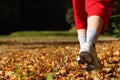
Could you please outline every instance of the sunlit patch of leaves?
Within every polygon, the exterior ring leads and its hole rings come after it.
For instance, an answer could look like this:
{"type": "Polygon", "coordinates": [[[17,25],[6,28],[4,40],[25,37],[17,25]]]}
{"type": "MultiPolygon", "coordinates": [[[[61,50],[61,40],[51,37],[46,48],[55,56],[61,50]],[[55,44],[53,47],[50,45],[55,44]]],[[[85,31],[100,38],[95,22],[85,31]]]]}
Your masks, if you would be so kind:
{"type": "Polygon", "coordinates": [[[40,45],[40,47],[34,47],[34,45],[30,45],[33,47],[31,48],[27,46],[29,45],[22,45],[18,44],[12,45],[1,45],[0,48],[0,80],[109,80],[107,79],[114,80],[119,80],[120,78],[120,41],[109,41],[111,42],[104,41],[97,43],[96,48],[99,58],[101,64],[103,68],[99,71],[95,71],[89,72],[85,71],[84,66],[85,65],[78,64],[76,60],[79,50],[79,44],[75,43],[76,44],[59,44],[61,45],[55,44],[50,44],[52,45],[46,44],[44,44],[42,45],[45,47],[41,47],[41,44],[37,44],[38,46],[40,45]],[[48,45],[46,46],[44,46],[44,45],[48,45]]]}

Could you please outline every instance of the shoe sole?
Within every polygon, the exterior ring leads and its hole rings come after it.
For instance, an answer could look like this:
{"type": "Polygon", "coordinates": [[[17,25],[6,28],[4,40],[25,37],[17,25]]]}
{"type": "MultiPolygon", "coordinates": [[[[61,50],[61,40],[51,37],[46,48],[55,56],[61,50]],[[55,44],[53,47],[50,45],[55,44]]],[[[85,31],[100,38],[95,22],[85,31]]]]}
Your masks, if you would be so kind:
{"type": "Polygon", "coordinates": [[[85,51],[84,51],[82,52],[81,52],[79,56],[82,61],[79,63],[84,64],[86,64],[86,69],[85,67],[86,71],[92,71],[93,69],[92,65],[93,65],[94,60],[90,53],[89,53],[85,51]]]}
{"type": "Polygon", "coordinates": [[[90,53],[86,51],[82,51],[79,55],[79,56],[81,60],[77,62],[82,64],[84,64],[82,65],[86,64],[86,69],[87,71],[91,71],[97,68],[100,68],[96,65],[96,61],[95,63],[96,59],[95,61],[93,57],[91,53],[90,55],[90,53]]]}
{"type": "Polygon", "coordinates": [[[81,52],[79,56],[82,61],[81,60],[82,63],[80,64],[86,64],[84,63],[88,64],[94,64],[93,61],[94,63],[94,59],[93,56],[88,52],[85,51],[81,52]]]}

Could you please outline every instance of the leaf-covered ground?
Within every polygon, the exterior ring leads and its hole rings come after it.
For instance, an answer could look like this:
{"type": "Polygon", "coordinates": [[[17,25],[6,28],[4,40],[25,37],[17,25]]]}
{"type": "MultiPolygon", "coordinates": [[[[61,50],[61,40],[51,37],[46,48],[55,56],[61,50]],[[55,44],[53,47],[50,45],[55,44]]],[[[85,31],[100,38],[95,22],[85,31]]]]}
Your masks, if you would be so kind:
{"type": "Polygon", "coordinates": [[[117,40],[113,41],[99,41],[96,46],[97,54],[98,52],[99,59],[103,67],[101,71],[98,71],[86,72],[83,65],[78,65],[77,61],[76,60],[79,50],[79,43],[77,42],[65,42],[49,43],[35,42],[33,41],[29,42],[25,42],[7,41],[0,42],[0,80],[120,80],[120,40],[117,40]]]}

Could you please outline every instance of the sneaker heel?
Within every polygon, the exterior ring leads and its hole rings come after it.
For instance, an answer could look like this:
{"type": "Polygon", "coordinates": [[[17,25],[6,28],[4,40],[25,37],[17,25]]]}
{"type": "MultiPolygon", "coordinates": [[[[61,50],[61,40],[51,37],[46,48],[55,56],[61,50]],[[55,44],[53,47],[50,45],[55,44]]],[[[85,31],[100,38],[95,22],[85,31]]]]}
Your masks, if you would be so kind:
{"type": "Polygon", "coordinates": [[[86,65],[86,71],[92,71],[93,70],[91,66],[90,65],[86,65]]]}
{"type": "Polygon", "coordinates": [[[79,65],[80,64],[83,64],[84,66],[85,62],[82,58],[82,60],[78,60],[79,65]]]}
{"type": "Polygon", "coordinates": [[[83,57],[81,57],[80,53],[78,57],[79,57],[78,63],[81,64],[83,64],[84,66],[85,62],[84,60],[83,57]]]}

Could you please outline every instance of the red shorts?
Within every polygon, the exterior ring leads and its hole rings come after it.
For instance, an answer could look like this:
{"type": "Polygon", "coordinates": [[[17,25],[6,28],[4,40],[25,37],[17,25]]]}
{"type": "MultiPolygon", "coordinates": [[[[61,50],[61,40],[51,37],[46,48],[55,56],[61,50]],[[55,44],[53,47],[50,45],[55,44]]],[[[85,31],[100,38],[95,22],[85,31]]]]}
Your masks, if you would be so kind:
{"type": "Polygon", "coordinates": [[[74,15],[76,27],[78,29],[82,29],[86,27],[87,25],[87,17],[94,15],[101,16],[99,17],[103,18],[103,25],[101,30],[101,34],[103,34],[104,33],[110,17],[114,7],[114,0],[71,0],[73,1],[73,5],[74,15]]]}

